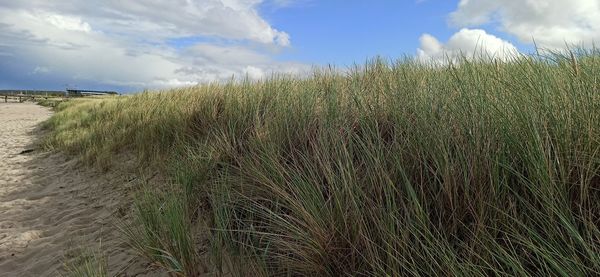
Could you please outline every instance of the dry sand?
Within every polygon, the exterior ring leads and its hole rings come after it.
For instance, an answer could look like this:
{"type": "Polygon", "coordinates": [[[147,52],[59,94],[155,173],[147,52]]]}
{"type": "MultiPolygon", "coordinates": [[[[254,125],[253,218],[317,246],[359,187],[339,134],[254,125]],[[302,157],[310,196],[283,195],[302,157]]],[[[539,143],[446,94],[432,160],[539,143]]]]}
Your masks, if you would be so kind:
{"type": "Polygon", "coordinates": [[[147,265],[130,250],[115,226],[116,222],[130,211],[130,199],[136,176],[120,171],[103,172],[83,166],[62,154],[46,152],[36,145],[40,135],[38,124],[51,116],[51,110],[32,103],[0,103],[0,276],[56,276],[62,273],[64,261],[73,262],[86,251],[104,252],[108,258],[109,276],[152,276],[161,274],[150,270],[147,265]]]}

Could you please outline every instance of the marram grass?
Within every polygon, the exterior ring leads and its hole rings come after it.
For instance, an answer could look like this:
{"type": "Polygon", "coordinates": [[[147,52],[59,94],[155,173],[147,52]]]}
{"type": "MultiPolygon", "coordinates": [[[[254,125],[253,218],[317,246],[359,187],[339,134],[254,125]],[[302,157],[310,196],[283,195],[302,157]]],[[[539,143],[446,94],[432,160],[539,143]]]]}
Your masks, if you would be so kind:
{"type": "Polygon", "coordinates": [[[124,151],[137,155],[141,167],[153,167],[169,175],[172,185],[142,191],[137,201],[137,223],[128,230],[137,251],[177,274],[192,276],[208,271],[236,275],[332,276],[355,275],[382,276],[586,276],[600,275],[600,58],[597,51],[573,55],[523,56],[504,62],[463,60],[435,65],[406,60],[390,63],[378,59],[347,71],[321,70],[304,79],[281,76],[258,82],[246,81],[207,85],[103,99],[69,101],[58,106],[58,111],[46,125],[52,130],[47,146],[80,155],[84,160],[109,168],[114,154],[124,151]]]}

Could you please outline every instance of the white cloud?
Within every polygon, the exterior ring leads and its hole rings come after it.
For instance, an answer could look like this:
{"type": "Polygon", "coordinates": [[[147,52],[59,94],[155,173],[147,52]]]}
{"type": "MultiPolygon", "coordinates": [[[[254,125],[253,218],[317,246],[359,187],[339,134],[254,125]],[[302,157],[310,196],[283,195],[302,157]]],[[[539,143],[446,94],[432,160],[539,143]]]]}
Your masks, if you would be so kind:
{"type": "MultiPolygon", "coordinates": [[[[180,0],[176,3],[156,0],[118,1],[32,0],[0,2],[0,56],[11,57],[2,62],[3,68],[0,73],[7,72],[16,76],[29,74],[33,78],[41,73],[57,78],[56,83],[88,83],[105,84],[135,88],[149,88],[187,85],[202,82],[229,79],[232,75],[259,78],[266,76],[272,72],[300,72],[307,69],[306,65],[288,62],[278,62],[273,59],[274,50],[291,45],[289,35],[272,27],[259,15],[257,8],[262,0],[180,0]],[[188,45],[174,45],[168,41],[185,37],[198,38],[217,38],[221,43],[199,43],[188,45]]],[[[11,83],[6,74],[0,74],[0,81],[11,83]]]]}
{"type": "Polygon", "coordinates": [[[46,21],[51,24],[60,29],[70,31],[80,31],[88,33],[91,32],[91,28],[88,23],[81,20],[81,18],[76,17],[66,16],[55,14],[48,14],[44,16],[46,21]]]}
{"type": "Polygon", "coordinates": [[[509,59],[519,52],[514,45],[493,35],[489,34],[485,31],[480,29],[470,29],[464,28],[452,35],[446,43],[442,43],[430,34],[423,34],[420,38],[420,47],[417,51],[418,58],[425,60],[432,60],[443,61],[449,58],[455,57],[457,55],[464,55],[468,57],[478,56],[498,58],[504,60],[509,59]]]}
{"type": "Polygon", "coordinates": [[[287,46],[289,42],[289,35],[272,27],[258,14],[257,7],[263,0],[177,0],[173,1],[153,0],[109,0],[105,1],[95,0],[88,1],[68,0],[31,0],[29,1],[5,1],[8,3],[0,3],[0,7],[9,10],[41,11],[49,13],[56,23],[66,26],[77,25],[79,18],[84,18],[89,25],[98,29],[117,34],[143,36],[149,39],[161,39],[166,37],[191,36],[197,35],[222,37],[228,39],[241,39],[254,41],[267,44],[275,44],[279,42],[281,46],[287,46]]]}
{"type": "Polygon", "coordinates": [[[308,71],[311,67],[302,64],[289,62],[273,62],[269,57],[248,49],[238,46],[220,47],[208,44],[199,44],[185,50],[182,55],[188,57],[185,67],[179,68],[176,72],[183,76],[191,76],[200,81],[209,81],[215,79],[229,79],[234,75],[239,77],[243,77],[247,76],[254,79],[263,78],[274,72],[294,74],[300,74],[308,71]]]}
{"type": "Polygon", "coordinates": [[[252,66],[247,66],[244,70],[245,75],[252,79],[258,79],[263,78],[265,74],[262,69],[252,66]]]}
{"type": "Polygon", "coordinates": [[[50,71],[47,67],[41,66],[36,66],[32,72],[30,73],[33,74],[41,74],[50,72],[50,71]]]}
{"type": "Polygon", "coordinates": [[[490,23],[499,25],[501,30],[515,36],[522,42],[531,43],[534,38],[540,47],[548,48],[564,48],[566,43],[570,45],[575,44],[585,44],[591,47],[591,43],[600,41],[600,1],[596,0],[505,0],[501,1],[493,0],[461,0],[457,10],[451,14],[450,21],[454,26],[469,27],[490,23]]]}

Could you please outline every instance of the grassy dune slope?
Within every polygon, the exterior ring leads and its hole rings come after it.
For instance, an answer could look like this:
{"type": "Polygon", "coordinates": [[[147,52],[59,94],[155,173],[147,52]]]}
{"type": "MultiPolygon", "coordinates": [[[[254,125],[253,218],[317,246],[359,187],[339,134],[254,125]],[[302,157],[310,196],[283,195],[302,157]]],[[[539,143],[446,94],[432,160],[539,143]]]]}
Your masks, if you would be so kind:
{"type": "Polygon", "coordinates": [[[600,61],[595,52],[578,57],[520,58],[507,63],[461,61],[456,65],[428,66],[405,60],[391,64],[377,60],[346,73],[321,71],[304,80],[276,76],[268,81],[208,85],[99,100],[78,100],[62,103],[48,125],[53,130],[47,145],[76,154],[95,165],[110,167],[112,154],[126,150],[141,159],[140,167],[162,170],[173,182],[160,188],[147,187],[135,201],[138,222],[126,230],[134,247],[153,262],[190,277],[211,270],[241,274],[332,276],[351,275],[469,276],[548,275],[577,276],[600,274],[600,61]]]}

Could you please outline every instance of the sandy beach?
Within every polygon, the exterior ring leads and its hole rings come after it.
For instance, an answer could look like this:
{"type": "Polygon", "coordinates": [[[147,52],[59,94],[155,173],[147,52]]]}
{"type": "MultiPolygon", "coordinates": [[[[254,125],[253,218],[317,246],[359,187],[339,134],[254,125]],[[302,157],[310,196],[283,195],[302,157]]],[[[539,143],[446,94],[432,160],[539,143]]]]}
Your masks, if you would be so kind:
{"type": "Polygon", "coordinates": [[[72,263],[88,252],[93,251],[105,254],[108,260],[109,276],[153,276],[159,274],[149,270],[147,265],[130,250],[115,226],[118,221],[127,215],[131,201],[126,201],[125,197],[130,197],[136,178],[135,174],[128,174],[121,172],[104,172],[82,166],[63,154],[44,151],[38,144],[41,133],[38,124],[49,118],[52,113],[49,109],[30,103],[0,103],[0,276],[55,276],[61,273],[65,262],[72,263]]]}

